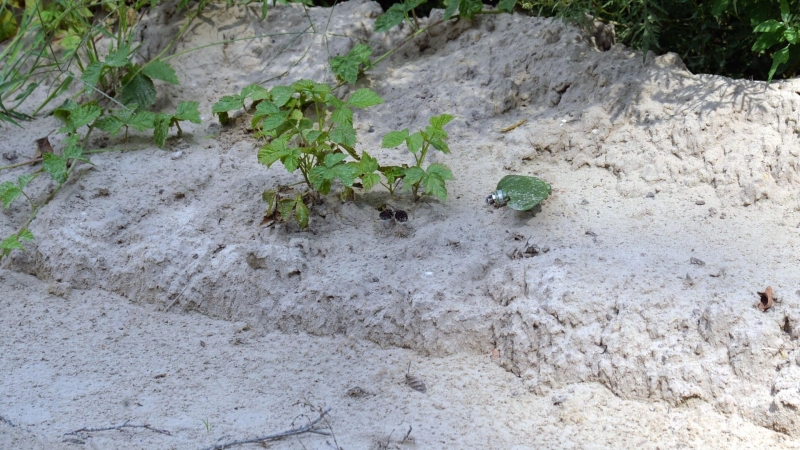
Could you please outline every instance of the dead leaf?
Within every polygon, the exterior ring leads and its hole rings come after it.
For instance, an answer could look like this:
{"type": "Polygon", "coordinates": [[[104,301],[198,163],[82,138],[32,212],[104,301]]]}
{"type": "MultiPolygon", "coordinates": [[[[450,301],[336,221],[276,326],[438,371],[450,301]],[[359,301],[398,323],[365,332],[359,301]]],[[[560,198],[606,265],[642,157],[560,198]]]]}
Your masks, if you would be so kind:
{"type": "Polygon", "coordinates": [[[424,393],[426,392],[427,388],[423,380],[416,376],[410,374],[410,364],[409,362],[407,373],[405,376],[406,380],[406,384],[413,389],[419,392],[424,393]]]}
{"type": "Polygon", "coordinates": [[[491,352],[491,360],[495,362],[499,360],[500,358],[500,351],[498,348],[494,348],[491,352]]]}
{"type": "Polygon", "coordinates": [[[758,292],[760,299],[760,303],[758,307],[762,312],[767,310],[773,306],[773,289],[769,286],[762,292],[758,292]]]}
{"type": "Polygon", "coordinates": [[[37,149],[34,155],[34,159],[38,159],[43,157],[43,154],[48,153],[53,153],[53,149],[49,140],[47,136],[36,140],[37,149]]]}

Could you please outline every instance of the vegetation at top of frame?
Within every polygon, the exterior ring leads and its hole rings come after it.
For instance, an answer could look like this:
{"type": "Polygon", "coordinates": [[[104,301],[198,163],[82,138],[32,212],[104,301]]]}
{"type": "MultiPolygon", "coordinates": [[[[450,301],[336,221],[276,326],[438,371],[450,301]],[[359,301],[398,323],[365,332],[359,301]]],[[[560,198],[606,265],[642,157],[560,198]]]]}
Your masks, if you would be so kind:
{"type": "Polygon", "coordinates": [[[773,75],[784,77],[794,77],[800,68],[800,49],[797,30],[800,25],[800,0],[610,0],[603,2],[592,0],[521,0],[519,6],[534,14],[557,17],[586,26],[593,18],[614,25],[618,41],[644,52],[652,51],[659,55],[669,51],[678,53],[692,73],[709,73],[738,78],[771,79],[773,75]]]}

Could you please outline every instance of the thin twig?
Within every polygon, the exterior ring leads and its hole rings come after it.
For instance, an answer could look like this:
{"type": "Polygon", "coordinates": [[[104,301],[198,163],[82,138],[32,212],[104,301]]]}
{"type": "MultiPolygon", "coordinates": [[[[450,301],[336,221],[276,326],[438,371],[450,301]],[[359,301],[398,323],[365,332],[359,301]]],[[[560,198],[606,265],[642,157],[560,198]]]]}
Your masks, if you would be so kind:
{"type": "Polygon", "coordinates": [[[0,166],[0,170],[12,169],[13,168],[20,167],[26,165],[37,163],[42,161],[42,158],[36,158],[34,159],[25,161],[5,166],[0,166]]]}
{"type": "Polygon", "coordinates": [[[314,428],[315,425],[322,420],[327,415],[331,408],[329,407],[320,412],[320,416],[303,426],[261,437],[230,442],[206,448],[205,450],[223,450],[235,446],[256,443],[261,443],[286,437],[306,433],[312,433],[330,435],[330,434],[321,430],[314,428]]]}
{"type": "Polygon", "coordinates": [[[157,433],[171,436],[171,432],[167,430],[154,428],[148,424],[144,424],[138,425],[128,423],[131,421],[127,421],[122,424],[115,426],[106,427],[100,428],[83,428],[70,432],[64,434],[64,436],[71,435],[77,436],[79,437],[78,433],[85,432],[96,432],[114,430],[119,430],[123,428],[144,428],[153,431],[157,433]]]}
{"type": "Polygon", "coordinates": [[[189,284],[188,280],[187,282],[183,289],[175,299],[173,302],[164,309],[164,312],[167,312],[174,304],[178,302],[178,301],[181,297],[184,291],[185,291],[189,284]]]}

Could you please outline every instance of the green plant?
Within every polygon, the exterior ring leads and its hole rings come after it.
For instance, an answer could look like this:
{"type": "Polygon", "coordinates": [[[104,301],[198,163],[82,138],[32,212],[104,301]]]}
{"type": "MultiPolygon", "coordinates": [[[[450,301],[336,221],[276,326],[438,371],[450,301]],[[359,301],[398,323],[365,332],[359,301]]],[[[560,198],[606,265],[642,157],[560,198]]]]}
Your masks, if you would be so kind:
{"type": "Polygon", "coordinates": [[[427,128],[409,135],[409,129],[387,133],[382,140],[382,148],[394,148],[405,143],[409,152],[414,156],[415,165],[410,167],[392,168],[383,171],[387,178],[387,188],[392,194],[397,182],[402,180],[405,189],[411,189],[415,199],[419,198],[418,192],[421,185],[423,189],[423,194],[432,195],[443,201],[447,199],[446,181],[454,178],[451,172],[444,164],[435,163],[428,165],[426,170],[422,167],[428,152],[432,148],[446,154],[450,153],[447,143],[448,136],[443,127],[452,120],[453,116],[445,114],[430,118],[427,128]]]}
{"type": "Polygon", "coordinates": [[[258,161],[269,167],[280,161],[288,172],[299,171],[307,188],[307,192],[286,194],[277,190],[267,190],[261,195],[268,205],[265,217],[296,221],[304,229],[309,223],[309,204],[318,196],[329,194],[334,183],[339,182],[344,186],[342,198],[352,198],[356,187],[368,191],[377,184],[382,184],[392,195],[401,184],[417,199],[422,195],[431,195],[446,201],[447,193],[444,182],[454,177],[444,165],[435,163],[424,167],[425,158],[431,148],[448,154],[447,135],[443,127],[454,118],[446,114],[431,118],[428,128],[412,134],[406,129],[389,133],[383,139],[383,148],[394,148],[405,142],[415,161],[413,166],[382,166],[369,152],[356,150],[357,139],[353,123],[353,110],[371,107],[383,103],[382,99],[370,89],[358,89],[345,100],[335,97],[332,86],[308,80],[300,80],[289,86],[275,86],[269,90],[253,85],[245,87],[239,94],[225,96],[211,108],[223,123],[230,123],[229,112],[243,108],[250,98],[253,115],[250,124],[256,131],[256,135],[269,141],[258,150],[258,161]]]}
{"type": "Polygon", "coordinates": [[[756,41],[752,47],[752,51],[760,53],[779,44],[786,44],[784,47],[772,54],[772,65],[768,74],[768,81],[771,81],[776,72],[781,65],[785,65],[789,62],[792,55],[794,60],[792,65],[796,67],[800,59],[800,55],[797,50],[800,43],[800,24],[798,21],[798,16],[791,14],[788,2],[785,0],[781,0],[779,5],[780,9],[780,21],[773,19],[768,19],[754,26],[754,33],[760,33],[756,41]]]}

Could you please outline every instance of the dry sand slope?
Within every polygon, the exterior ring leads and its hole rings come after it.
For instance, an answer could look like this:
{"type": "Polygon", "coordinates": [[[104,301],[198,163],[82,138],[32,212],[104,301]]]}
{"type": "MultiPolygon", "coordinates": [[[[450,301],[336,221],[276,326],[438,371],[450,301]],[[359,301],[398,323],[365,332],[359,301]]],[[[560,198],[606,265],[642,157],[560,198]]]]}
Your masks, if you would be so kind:
{"type": "MultiPolygon", "coordinates": [[[[275,6],[263,23],[254,8],[211,6],[177,51],[227,39],[268,34],[272,36],[215,46],[172,59],[183,85],[166,89],[158,105],[171,109],[181,100],[199,99],[204,122],[160,151],[145,138],[98,140],[94,144],[138,150],[97,155],[31,224],[37,240],[3,264],[0,326],[0,447],[193,448],[290,428],[315,415],[308,405],[332,407],[327,425],[336,436],[305,435],[275,444],[276,448],[550,448],[731,448],[800,447],[800,269],[800,177],[798,173],[800,82],[761,83],[690,74],[674,54],[647,58],[618,44],[603,53],[588,36],[558,22],[511,14],[441,25],[403,47],[359,82],[384,97],[385,104],[355,114],[359,143],[381,161],[408,162],[401,150],[380,150],[380,138],[390,130],[423,128],[430,116],[450,112],[451,154],[432,157],[453,169],[449,201],[410,203],[405,194],[391,200],[380,188],[342,204],[333,194],[315,209],[309,229],[258,226],[264,210],[261,190],[298,180],[278,165],[269,170],[255,161],[256,145],[241,118],[233,128],[221,128],[210,113],[212,103],[252,82],[288,83],[301,78],[331,81],[327,59],[365,41],[381,54],[409,35],[406,27],[382,35],[371,32],[379,5],[354,0],[326,10],[275,6]],[[487,207],[483,199],[505,173],[534,174],[553,184],[553,194],[536,214],[487,207]],[[380,225],[377,207],[387,201],[410,212],[408,224],[380,225]],[[170,430],[171,437],[140,427],[62,437],[67,431],[126,422],[170,430]],[[767,313],[757,310],[757,293],[771,284],[779,301],[767,313]],[[410,362],[412,374],[427,382],[426,394],[409,389],[404,380],[410,362]],[[542,250],[534,257],[510,258],[532,244],[542,250]],[[523,119],[527,122],[507,133],[498,131],[523,119]]],[[[143,56],[153,55],[177,32],[169,4],[142,20],[143,56]]],[[[21,131],[3,127],[2,152],[33,153],[32,141],[58,127],[54,118],[42,118],[21,131]]],[[[0,235],[10,233],[28,212],[20,203],[0,217],[0,235]]],[[[42,196],[48,186],[40,178],[33,194],[42,196]]]]}

